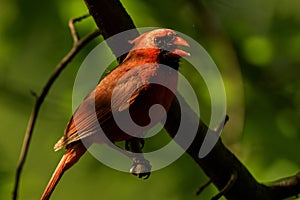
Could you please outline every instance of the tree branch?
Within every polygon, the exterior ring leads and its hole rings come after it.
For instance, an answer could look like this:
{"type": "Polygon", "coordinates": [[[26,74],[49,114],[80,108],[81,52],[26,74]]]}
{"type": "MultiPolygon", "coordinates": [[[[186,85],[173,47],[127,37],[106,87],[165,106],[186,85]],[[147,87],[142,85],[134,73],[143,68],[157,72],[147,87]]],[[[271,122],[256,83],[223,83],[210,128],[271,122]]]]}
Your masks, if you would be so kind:
{"type": "MultiPolygon", "coordinates": [[[[224,195],[226,198],[234,200],[237,199],[267,199],[262,192],[256,191],[260,186],[253,177],[248,171],[230,151],[225,147],[220,139],[209,154],[205,158],[200,159],[198,155],[200,148],[203,142],[205,136],[207,132],[208,128],[198,117],[190,107],[182,100],[179,102],[184,102],[179,105],[177,100],[174,100],[172,105],[168,113],[167,123],[166,121],[165,127],[171,137],[175,136],[177,131],[176,128],[174,130],[174,124],[179,124],[181,116],[180,113],[180,107],[184,113],[189,113],[188,118],[184,120],[189,123],[187,126],[194,126],[199,120],[199,126],[197,134],[192,144],[187,150],[187,152],[202,169],[217,187],[220,191],[225,188],[226,185],[229,181],[232,174],[236,173],[237,177],[234,184],[231,187],[224,195]]],[[[260,188],[264,188],[263,184],[260,188]]],[[[181,146],[180,142],[177,143],[181,146]]]]}
{"type": "Polygon", "coordinates": [[[101,34],[98,30],[97,30],[85,37],[79,40],[78,36],[74,28],[74,23],[81,20],[83,18],[81,17],[73,20],[69,22],[70,29],[74,40],[72,48],[56,67],[55,71],[53,73],[43,88],[42,92],[39,96],[35,93],[33,93],[36,98],[36,101],[28,123],[21,151],[19,161],[16,172],[14,185],[13,196],[13,200],[17,200],[18,191],[22,170],[25,162],[33,132],[38,115],[41,107],[51,87],[55,81],[70,62],[81,49],[90,41],[101,34]]]}
{"type": "MultiPolygon", "coordinates": [[[[200,159],[198,155],[199,150],[208,129],[206,125],[201,121],[189,106],[185,102],[185,105],[180,105],[184,112],[188,114],[190,118],[189,121],[192,125],[198,121],[200,121],[200,123],[196,137],[187,152],[212,180],[212,181],[220,191],[224,191],[223,195],[228,199],[232,200],[249,199],[263,200],[274,199],[280,199],[270,193],[281,192],[281,189],[285,190],[281,185],[269,187],[262,184],[258,183],[246,168],[224,145],[220,138],[211,152],[204,158],[200,159]]],[[[126,11],[120,2],[116,0],[104,0],[100,1],[94,0],[85,0],[85,2],[98,27],[102,32],[105,39],[115,34],[126,30],[136,28],[126,11]]],[[[178,101],[174,100],[172,105],[168,113],[167,121],[165,127],[171,137],[175,136],[177,129],[176,125],[180,123],[180,113],[178,101]]],[[[286,196],[293,196],[297,193],[300,193],[298,181],[297,184],[293,184],[292,188],[297,188],[293,192],[289,192],[286,196]]],[[[130,40],[136,37],[138,34],[136,31],[136,35],[131,36],[124,41],[130,40]]],[[[113,52],[116,52],[117,47],[111,46],[113,52]]],[[[299,180],[298,177],[290,180],[299,180]]],[[[123,43],[121,45],[129,45],[123,43]]]]}
{"type": "Polygon", "coordinates": [[[296,196],[297,197],[300,193],[300,172],[295,175],[290,177],[284,178],[274,182],[274,183],[269,186],[269,192],[271,196],[272,194],[273,199],[284,199],[292,196],[296,196]]]}
{"type": "MultiPolygon", "coordinates": [[[[94,0],[84,0],[88,8],[90,13],[93,17],[98,27],[101,31],[101,35],[106,39],[114,35],[127,30],[135,29],[135,25],[123,6],[118,0],[100,0],[102,1],[94,0]]],[[[116,56],[121,54],[117,52],[123,51],[128,52],[133,46],[128,41],[136,38],[139,34],[137,30],[133,30],[130,34],[126,34],[127,38],[123,38],[118,41],[113,41],[108,44],[112,51],[116,56]]],[[[127,56],[123,55],[118,59],[119,63],[127,56]]]]}

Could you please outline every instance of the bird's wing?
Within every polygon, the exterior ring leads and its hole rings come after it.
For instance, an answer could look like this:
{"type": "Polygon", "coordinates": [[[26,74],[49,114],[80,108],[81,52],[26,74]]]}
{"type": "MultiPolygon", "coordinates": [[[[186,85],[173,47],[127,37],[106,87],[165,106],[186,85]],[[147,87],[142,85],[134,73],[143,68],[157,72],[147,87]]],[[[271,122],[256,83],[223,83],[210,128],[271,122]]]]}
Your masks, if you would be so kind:
{"type": "MultiPolygon", "coordinates": [[[[122,70],[120,65],[118,70],[114,70],[98,84],[94,91],[92,91],[80,105],[72,117],[65,130],[64,136],[58,141],[54,147],[55,150],[58,150],[73,142],[80,140],[100,131],[105,126],[107,121],[111,119],[112,115],[112,112],[122,112],[129,108],[137,98],[140,95],[148,88],[149,84],[145,83],[143,77],[140,73],[145,72],[136,67],[131,70],[122,70]]],[[[142,67],[146,69],[147,71],[147,66],[142,67]]],[[[154,68],[153,64],[150,68],[154,68]]]]}
{"type": "Polygon", "coordinates": [[[141,91],[146,90],[148,86],[148,84],[143,82],[138,71],[136,70],[131,71],[133,72],[128,72],[128,75],[121,77],[116,85],[112,94],[111,103],[111,109],[115,112],[121,112],[129,108],[129,106],[133,103],[134,103],[135,99],[140,95],[141,91]]]}
{"type": "Polygon", "coordinates": [[[100,127],[99,123],[104,123],[108,119],[109,119],[111,115],[111,111],[109,105],[107,105],[107,101],[104,97],[104,95],[98,97],[98,99],[102,98],[103,102],[102,107],[98,107],[97,111],[95,107],[97,100],[95,96],[94,96],[96,89],[90,93],[80,105],[77,109],[73,115],[66,128],[64,132],[65,132],[64,136],[55,144],[54,148],[56,151],[66,146],[71,143],[87,137],[98,131],[100,127]],[[100,119],[98,123],[97,115],[102,114],[100,119]]]}

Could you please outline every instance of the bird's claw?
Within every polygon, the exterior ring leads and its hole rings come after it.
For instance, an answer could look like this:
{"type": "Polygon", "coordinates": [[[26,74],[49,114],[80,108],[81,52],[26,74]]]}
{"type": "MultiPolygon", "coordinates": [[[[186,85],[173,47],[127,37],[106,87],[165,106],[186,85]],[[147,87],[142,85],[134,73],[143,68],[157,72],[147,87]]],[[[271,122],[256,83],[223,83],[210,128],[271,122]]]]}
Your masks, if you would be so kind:
{"type": "Polygon", "coordinates": [[[142,158],[143,159],[138,159],[136,158],[132,160],[134,162],[130,170],[130,173],[138,177],[138,178],[142,178],[146,179],[149,178],[149,177],[151,173],[151,167],[152,167],[148,161],[142,158]]]}

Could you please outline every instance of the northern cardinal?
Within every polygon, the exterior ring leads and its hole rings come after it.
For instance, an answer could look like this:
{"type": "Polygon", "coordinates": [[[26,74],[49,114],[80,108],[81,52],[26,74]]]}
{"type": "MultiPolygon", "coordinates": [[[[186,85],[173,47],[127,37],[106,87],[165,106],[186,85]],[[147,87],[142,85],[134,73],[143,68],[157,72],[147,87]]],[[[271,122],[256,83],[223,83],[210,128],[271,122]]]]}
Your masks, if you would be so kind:
{"type": "MultiPolygon", "coordinates": [[[[54,148],[56,151],[62,148],[67,149],[53,174],[40,200],[49,199],[55,187],[65,171],[75,164],[84,153],[89,146],[94,143],[105,143],[104,139],[98,135],[100,125],[105,134],[110,141],[114,142],[127,140],[133,137],[118,127],[113,116],[113,112],[122,115],[125,111],[129,111],[133,121],[140,126],[146,126],[150,122],[149,113],[149,108],[155,104],[160,104],[167,112],[174,97],[174,93],[165,87],[155,84],[151,84],[152,80],[158,78],[173,85],[176,89],[178,74],[167,70],[162,70],[161,64],[167,65],[171,68],[177,70],[179,66],[179,58],[191,55],[187,52],[177,47],[180,46],[185,46],[189,47],[189,44],[174,31],[169,29],[158,29],[144,33],[130,42],[134,45],[123,62],[106,76],[97,86],[84,100],[73,115],[65,130],[64,136],[55,144],[54,148]]],[[[158,122],[165,116],[155,116],[156,121],[158,122]]],[[[134,135],[140,135],[143,133],[134,133],[134,135]]]]}

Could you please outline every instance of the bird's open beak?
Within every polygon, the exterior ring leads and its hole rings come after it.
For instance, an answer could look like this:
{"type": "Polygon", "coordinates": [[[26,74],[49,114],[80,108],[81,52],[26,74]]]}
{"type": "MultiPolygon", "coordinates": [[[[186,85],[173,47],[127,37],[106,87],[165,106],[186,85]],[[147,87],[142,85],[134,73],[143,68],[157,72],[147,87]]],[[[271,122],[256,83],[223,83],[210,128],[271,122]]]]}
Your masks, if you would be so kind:
{"type": "MultiPolygon", "coordinates": [[[[173,44],[177,46],[181,46],[190,47],[190,46],[188,42],[182,38],[178,36],[177,35],[173,42],[173,44]]],[[[176,48],[172,51],[170,52],[173,54],[175,54],[181,57],[191,56],[189,55],[191,54],[181,49],[177,48],[176,48]]]]}

